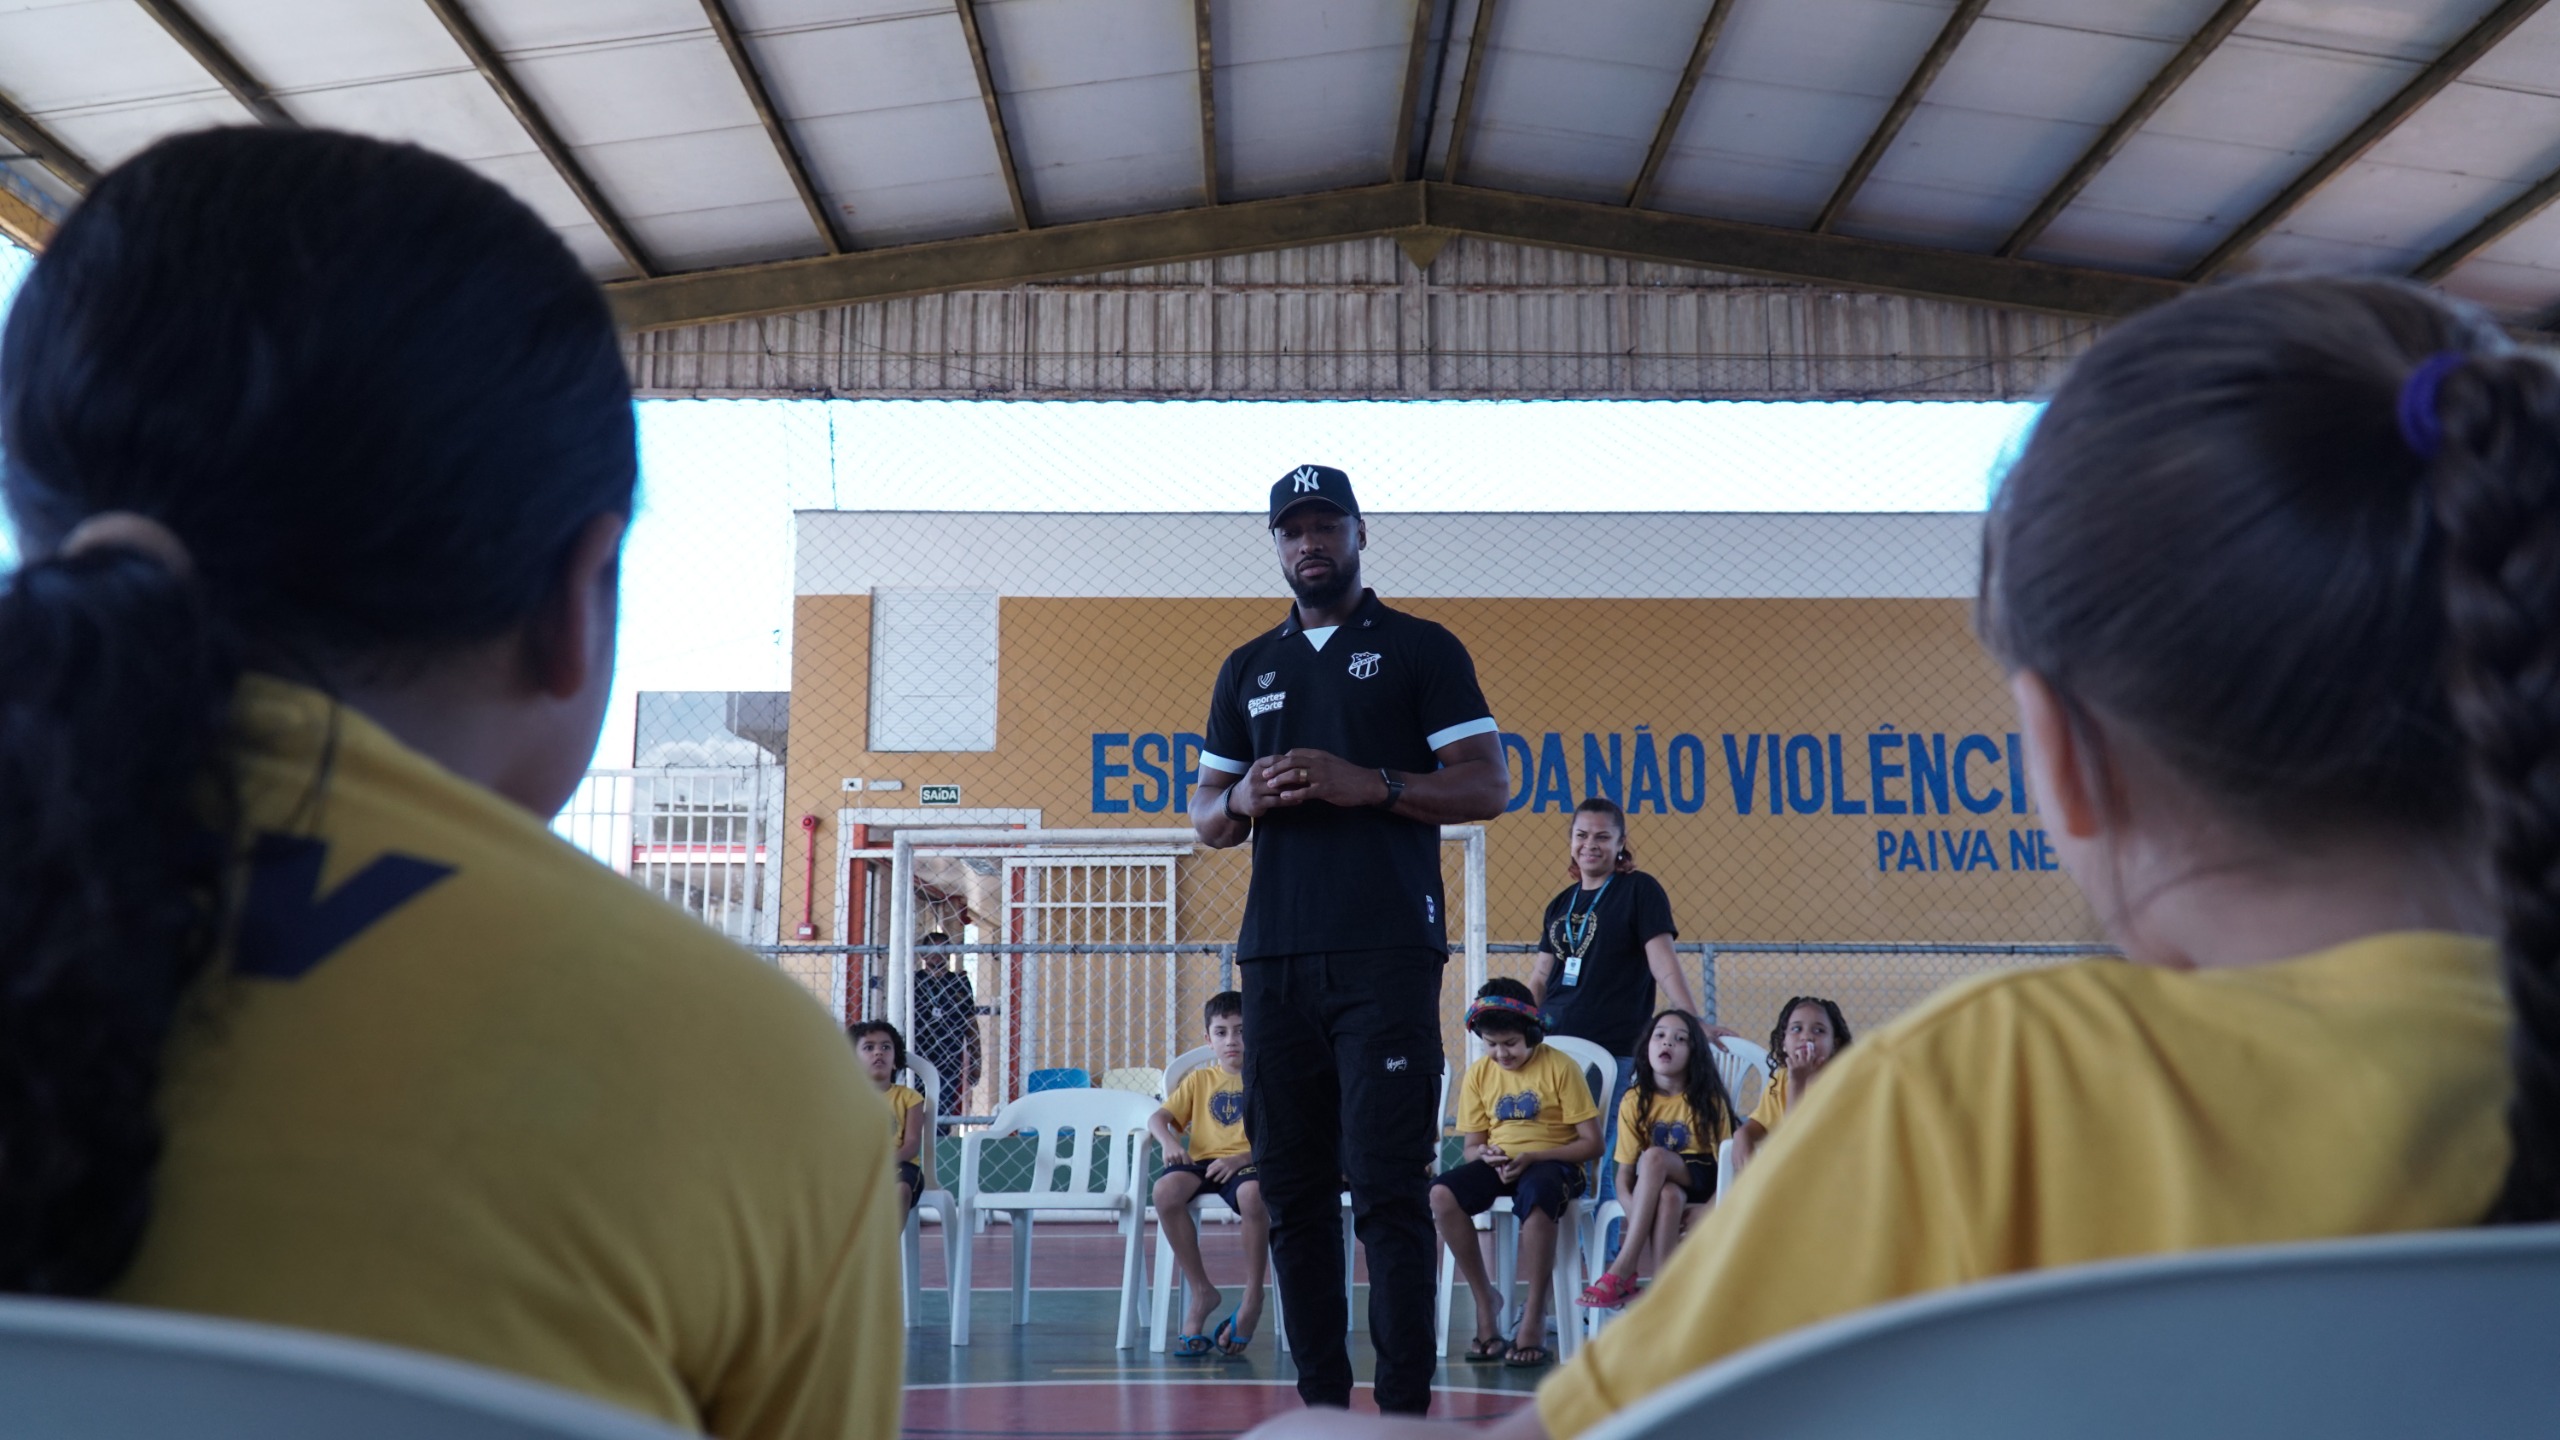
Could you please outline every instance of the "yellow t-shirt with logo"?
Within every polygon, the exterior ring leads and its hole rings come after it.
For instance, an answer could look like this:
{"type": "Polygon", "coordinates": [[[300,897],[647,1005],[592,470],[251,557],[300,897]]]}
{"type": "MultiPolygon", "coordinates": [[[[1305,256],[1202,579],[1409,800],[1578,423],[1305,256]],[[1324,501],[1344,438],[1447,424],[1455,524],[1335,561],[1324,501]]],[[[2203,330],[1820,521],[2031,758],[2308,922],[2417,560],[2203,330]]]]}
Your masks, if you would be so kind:
{"type": "Polygon", "coordinates": [[[1789,1071],[1783,1066],[1777,1066],[1766,1082],[1760,1099],[1746,1119],[1761,1125],[1764,1130],[1774,1130],[1788,1109],[1788,1083],[1789,1071]]]}
{"type": "Polygon", "coordinates": [[[1878,1302],[2030,1269],[2197,1249],[2472,1225],[2489,1210],[2511,1156],[2503,1114],[2512,1087],[2506,1044],[2510,1015],[2489,941],[2440,933],[2391,933],[2265,966],[2184,973],[2106,960],[1986,977],[1954,988],[1843,1053],[1735,1189],[1686,1241],[1627,1323],[1612,1326],[1539,1389],[1538,1408],[1548,1434],[1563,1440],[1701,1366],[1775,1335],[1878,1302]]]}
{"type": "Polygon", "coordinates": [[[1195,1164],[1247,1153],[1251,1148],[1244,1129],[1243,1078],[1212,1063],[1199,1067],[1186,1075],[1163,1105],[1184,1133],[1186,1149],[1195,1164]]]}
{"type": "Polygon", "coordinates": [[[1489,1055],[1472,1063],[1463,1080],[1457,1130],[1463,1133],[1486,1133],[1489,1143],[1512,1155],[1558,1148],[1575,1140],[1579,1122],[1597,1118],[1599,1112],[1581,1066],[1551,1045],[1535,1046],[1517,1071],[1505,1071],[1489,1055]]]}
{"type": "Polygon", "coordinates": [[[1657,1096],[1648,1110],[1638,1089],[1631,1086],[1620,1101],[1613,1161],[1619,1164],[1634,1164],[1645,1149],[1658,1145],[1685,1156],[1712,1159],[1716,1146],[1730,1134],[1730,1128],[1721,1121],[1711,1125],[1701,1121],[1684,1095],[1665,1094],[1657,1096]]]}
{"type": "Polygon", "coordinates": [[[438,767],[359,715],[307,690],[252,676],[238,698],[250,857],[237,937],[171,1038],[162,1092],[166,1145],[139,1254],[109,1299],[357,1336],[508,1370],[733,1440],[884,1436],[897,1432],[901,1375],[897,1206],[880,1099],[833,1020],[793,981],[571,848],[519,807],[438,767]]]}
{"type": "Polygon", "coordinates": [[[902,1084],[894,1084],[881,1092],[891,1113],[889,1131],[891,1155],[893,1159],[904,1143],[906,1128],[910,1114],[925,1103],[921,1092],[902,1084]]]}

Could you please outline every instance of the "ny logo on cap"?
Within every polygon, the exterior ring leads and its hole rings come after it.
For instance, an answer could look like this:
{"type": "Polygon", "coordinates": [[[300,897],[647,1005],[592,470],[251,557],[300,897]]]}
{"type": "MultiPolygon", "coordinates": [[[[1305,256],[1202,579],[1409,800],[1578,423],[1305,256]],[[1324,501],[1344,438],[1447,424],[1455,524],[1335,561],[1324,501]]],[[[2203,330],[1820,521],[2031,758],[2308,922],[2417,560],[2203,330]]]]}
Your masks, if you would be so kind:
{"type": "Polygon", "coordinates": [[[1291,475],[1295,493],[1321,493],[1321,481],[1319,472],[1315,466],[1302,466],[1291,475]]]}

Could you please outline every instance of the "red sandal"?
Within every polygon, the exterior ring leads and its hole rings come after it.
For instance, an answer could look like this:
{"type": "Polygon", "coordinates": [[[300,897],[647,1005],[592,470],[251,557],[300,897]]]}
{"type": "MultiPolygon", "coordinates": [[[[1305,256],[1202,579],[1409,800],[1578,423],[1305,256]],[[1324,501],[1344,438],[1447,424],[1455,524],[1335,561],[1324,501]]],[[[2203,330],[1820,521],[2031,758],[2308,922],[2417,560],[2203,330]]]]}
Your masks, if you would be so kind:
{"type": "Polygon", "coordinates": [[[1599,1309],[1615,1309],[1623,1307],[1639,1293],[1635,1283],[1612,1271],[1603,1273],[1599,1279],[1586,1286],[1580,1295],[1580,1304],[1586,1308],[1599,1309]]]}

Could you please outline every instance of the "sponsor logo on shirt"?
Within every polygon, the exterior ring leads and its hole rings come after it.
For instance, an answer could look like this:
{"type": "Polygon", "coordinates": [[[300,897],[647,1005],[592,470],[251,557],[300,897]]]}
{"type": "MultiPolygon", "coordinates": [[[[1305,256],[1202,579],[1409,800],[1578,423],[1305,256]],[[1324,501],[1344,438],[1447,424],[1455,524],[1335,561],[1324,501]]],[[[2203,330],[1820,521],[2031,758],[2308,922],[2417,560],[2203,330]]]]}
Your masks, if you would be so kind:
{"type": "Polygon", "coordinates": [[[1241,1122],[1244,1114],[1244,1097],[1240,1090],[1221,1090],[1213,1093],[1210,1099],[1209,1110],[1213,1119],[1223,1125],[1233,1125],[1241,1122]]]}
{"type": "Polygon", "coordinates": [[[1386,1057],[1384,1064],[1385,1070],[1390,1073],[1398,1073],[1406,1071],[1409,1063],[1407,1056],[1386,1057]]]}
{"type": "Polygon", "coordinates": [[[1354,679],[1365,679],[1373,677],[1379,670],[1381,655],[1375,652],[1359,652],[1350,657],[1348,672],[1354,679]]]}
{"type": "Polygon", "coordinates": [[[1496,1103],[1495,1118],[1502,1121],[1533,1120],[1540,1114],[1539,1097],[1533,1092],[1518,1092],[1501,1096],[1496,1103]]]}
{"type": "Polygon", "coordinates": [[[1674,1121],[1654,1122],[1651,1127],[1652,1145],[1681,1152],[1689,1147],[1691,1136],[1689,1128],[1685,1123],[1674,1121]]]}
{"type": "Polygon", "coordinates": [[[1247,708],[1250,717],[1259,717],[1267,713],[1283,709],[1287,692],[1283,691],[1255,697],[1248,701],[1247,708]]]}
{"type": "Polygon", "coordinates": [[[1266,672],[1257,677],[1257,688],[1267,690],[1276,679],[1276,672],[1266,672]]]}

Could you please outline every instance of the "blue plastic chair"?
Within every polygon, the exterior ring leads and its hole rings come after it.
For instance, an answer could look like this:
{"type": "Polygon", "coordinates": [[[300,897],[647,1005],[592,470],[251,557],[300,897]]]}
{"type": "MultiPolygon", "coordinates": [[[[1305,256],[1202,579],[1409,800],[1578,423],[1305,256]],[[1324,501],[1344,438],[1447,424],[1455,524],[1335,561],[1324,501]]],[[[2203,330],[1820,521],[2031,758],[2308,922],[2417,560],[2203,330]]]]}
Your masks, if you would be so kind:
{"type": "Polygon", "coordinates": [[[1054,1090],[1092,1088],[1091,1076],[1084,1069],[1075,1067],[1033,1069],[1027,1077],[1026,1094],[1054,1090]]]}

